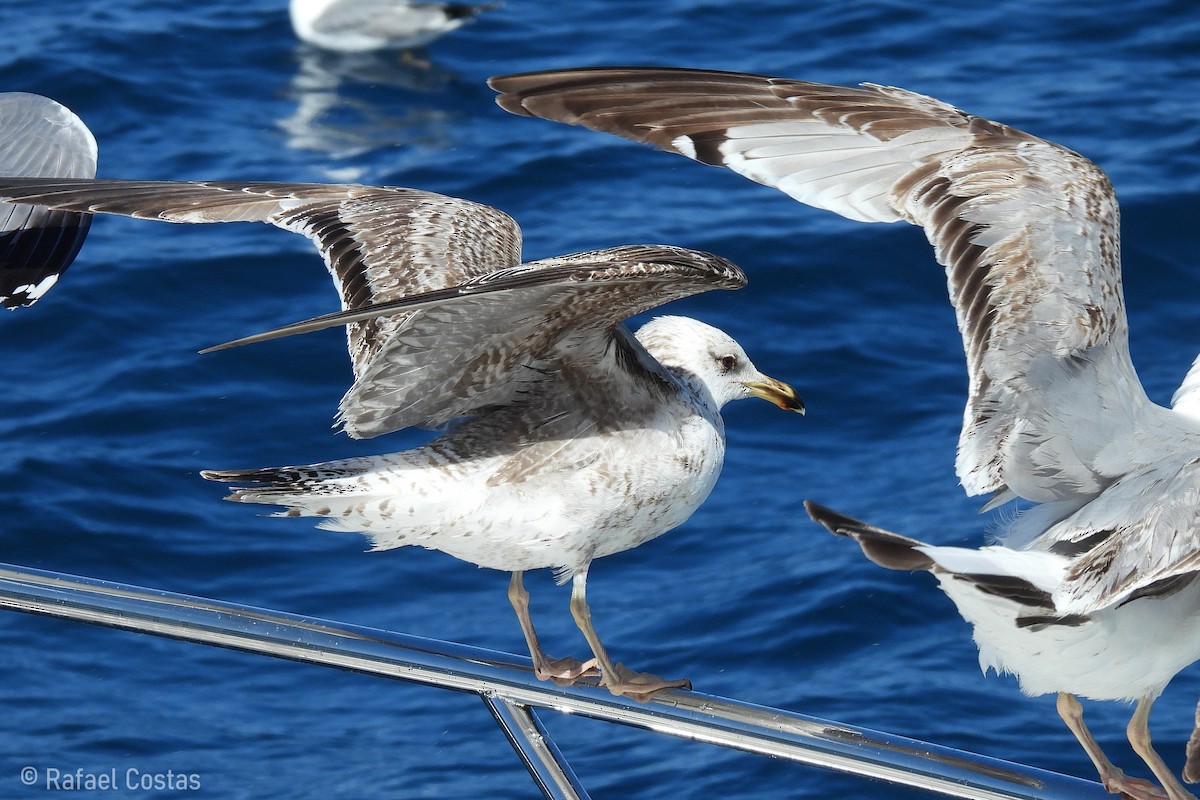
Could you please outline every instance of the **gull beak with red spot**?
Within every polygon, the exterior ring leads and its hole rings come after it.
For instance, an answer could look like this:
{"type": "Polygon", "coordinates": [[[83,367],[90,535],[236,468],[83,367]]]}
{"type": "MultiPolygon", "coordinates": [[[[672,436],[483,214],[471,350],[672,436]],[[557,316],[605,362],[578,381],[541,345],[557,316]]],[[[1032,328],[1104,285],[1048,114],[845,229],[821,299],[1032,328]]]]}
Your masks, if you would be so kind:
{"type": "Polygon", "coordinates": [[[796,412],[802,415],[805,413],[805,405],[791,386],[775,379],[763,375],[760,381],[748,381],[742,383],[752,394],[776,405],[782,409],[796,412]]]}

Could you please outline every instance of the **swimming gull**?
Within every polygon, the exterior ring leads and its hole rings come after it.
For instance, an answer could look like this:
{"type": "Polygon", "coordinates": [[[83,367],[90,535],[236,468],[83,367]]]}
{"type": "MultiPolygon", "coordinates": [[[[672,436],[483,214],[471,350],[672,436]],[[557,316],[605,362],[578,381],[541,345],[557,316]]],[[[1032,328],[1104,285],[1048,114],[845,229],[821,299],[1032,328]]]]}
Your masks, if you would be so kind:
{"type": "MultiPolygon", "coordinates": [[[[84,123],[71,111],[54,100],[39,95],[20,92],[0,93],[0,175],[34,177],[93,177],[96,171],[97,149],[95,139],[84,123]]],[[[51,210],[25,204],[7,204],[0,212],[0,306],[14,310],[32,305],[52,287],[74,259],[88,232],[91,215],[51,210]]]]}
{"type": "Polygon", "coordinates": [[[405,0],[291,0],[288,11],[297,37],[317,47],[341,52],[358,53],[389,49],[402,50],[421,47],[458,28],[481,12],[495,8],[497,4],[475,4],[412,3],[405,0]]]}
{"type": "MultiPolygon", "coordinates": [[[[870,84],[849,88],[763,76],[691,70],[600,68],[512,75],[491,79],[500,105],[511,112],[576,124],[659,146],[779,189],[801,202],[866,222],[906,221],[923,227],[946,274],[966,352],[969,386],[956,470],[969,495],[992,493],[990,507],[1017,496],[1038,504],[1012,521],[1001,546],[978,550],[930,547],[814,506],[812,515],[832,530],[855,537],[870,558],[893,568],[930,570],[973,627],[983,666],[1015,674],[1028,694],[1058,693],[1058,712],[1093,760],[1107,788],[1141,798],[1161,796],[1157,786],[1125,776],[1106,758],[1084,725],[1077,697],[1137,702],[1127,733],[1131,743],[1173,800],[1191,797],[1151,747],[1147,721],[1152,703],[1176,673],[1200,657],[1200,367],[1193,366],[1170,410],[1149,401],[1130,360],[1120,273],[1117,201],[1107,176],[1087,159],[1061,146],[906,90],[870,84]]],[[[1184,776],[1200,775],[1195,758],[1184,776]]]]}
{"type": "Polygon", "coordinates": [[[414,545],[441,551],[480,566],[512,572],[509,592],[539,677],[570,682],[598,668],[603,686],[641,700],[660,689],[688,685],[614,665],[591,623],[585,583],[592,560],[638,546],[685,522],[712,490],[723,462],[724,432],[719,410],[730,400],[760,396],[788,410],[805,410],[792,388],[760,373],[737,343],[725,333],[690,318],[660,316],[631,334],[621,321],[671,300],[714,289],[740,289],[746,278],[736,266],[714,255],[670,246],[627,246],[521,263],[521,233],[516,223],[499,209],[412,189],[314,184],[155,183],[99,180],[50,183],[0,181],[0,195],[65,209],[185,222],[262,221],[306,235],[317,244],[341,294],[344,311],[241,339],[230,346],[346,323],[355,382],[340,403],[339,423],[352,438],[372,437],[410,426],[434,427],[469,417],[424,446],[398,453],[301,466],[202,473],[209,479],[242,484],[228,499],[285,506],[284,516],[321,516],[323,528],[363,532],[378,550],[414,545]],[[570,611],[594,654],[587,662],[544,655],[529,615],[523,572],[547,566],[572,581],[570,611]]]}

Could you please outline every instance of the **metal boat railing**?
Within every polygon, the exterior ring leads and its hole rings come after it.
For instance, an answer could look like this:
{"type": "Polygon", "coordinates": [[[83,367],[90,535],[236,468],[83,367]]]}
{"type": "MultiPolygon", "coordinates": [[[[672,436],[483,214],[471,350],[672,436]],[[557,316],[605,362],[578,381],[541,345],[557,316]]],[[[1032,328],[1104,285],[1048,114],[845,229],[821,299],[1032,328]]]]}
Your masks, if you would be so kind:
{"type": "Polygon", "coordinates": [[[397,679],[479,695],[547,799],[587,798],[587,793],[539,719],[537,708],[570,713],[952,796],[993,800],[1047,798],[1082,800],[1110,797],[1097,783],[889,734],[690,691],[664,691],[645,704],[615,696],[593,685],[563,687],[535,679],[528,658],[468,646],[122,584],[0,564],[0,608],[72,620],[397,679]]]}

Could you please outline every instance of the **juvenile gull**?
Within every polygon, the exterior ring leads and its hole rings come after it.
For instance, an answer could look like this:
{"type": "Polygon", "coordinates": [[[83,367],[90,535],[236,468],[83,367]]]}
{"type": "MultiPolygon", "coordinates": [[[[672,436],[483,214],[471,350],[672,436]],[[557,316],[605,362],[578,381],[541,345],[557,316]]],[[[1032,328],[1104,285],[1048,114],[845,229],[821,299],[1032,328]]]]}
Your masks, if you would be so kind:
{"type": "Polygon", "coordinates": [[[336,51],[357,53],[388,49],[401,50],[421,47],[458,28],[481,12],[494,8],[495,4],[464,4],[416,3],[405,0],[291,0],[289,7],[290,18],[297,37],[317,47],[336,51]]]}
{"type": "MultiPolygon", "coordinates": [[[[84,123],[70,110],[53,100],[36,94],[9,92],[0,94],[0,175],[31,177],[93,177],[96,171],[97,149],[95,139],[84,123]]],[[[91,215],[72,212],[54,211],[25,204],[9,204],[0,209],[0,306],[14,310],[32,305],[52,287],[74,259],[87,234],[91,215]]]]}
{"type": "MultiPolygon", "coordinates": [[[[652,144],[776,187],[801,202],[867,222],[907,221],[922,227],[945,269],[966,353],[970,382],[956,469],[968,494],[993,494],[991,506],[1018,496],[1038,504],[1012,522],[1001,546],[976,550],[930,547],[814,506],[810,510],[827,528],[855,537],[869,557],[892,568],[931,570],[973,628],[983,666],[1015,674],[1029,694],[1058,693],[1058,711],[1093,760],[1107,788],[1139,798],[1162,797],[1158,786],[1126,777],[1104,756],[1083,723],[1077,696],[1138,702],[1127,731],[1129,740],[1173,800],[1191,797],[1151,747],[1147,723],[1151,705],[1174,675],[1200,657],[1200,367],[1194,365],[1169,410],[1149,401],[1130,361],[1120,273],[1117,201],[1107,176],[1089,161],[1064,147],[906,90],[869,84],[855,89],[752,75],[687,70],[600,68],[492,78],[500,106],[512,112],[576,124],[652,144]]],[[[1200,743],[1195,743],[1185,777],[1200,775],[1200,743]]]]}
{"type": "Polygon", "coordinates": [[[179,222],[263,221],[307,236],[318,244],[347,310],[244,339],[242,343],[347,323],[355,381],[340,403],[340,424],[352,438],[372,437],[410,426],[434,427],[468,417],[425,446],[398,453],[301,466],[203,473],[206,478],[242,484],[228,499],[288,507],[280,516],[323,516],[322,528],[364,532],[377,550],[413,545],[436,549],[477,565],[513,572],[509,592],[539,677],[571,682],[598,667],[603,686],[642,700],[658,689],[688,685],[614,665],[591,624],[585,586],[591,560],[639,546],[686,521],[712,490],[724,457],[724,432],[719,410],[728,401],[757,396],[799,413],[804,407],[790,387],[760,373],[733,338],[694,319],[660,316],[632,335],[621,321],[671,300],[714,289],[740,289],[746,278],[736,266],[716,256],[673,246],[634,245],[521,263],[521,231],[511,218],[494,208],[431,193],[401,188],[300,184],[166,183],[97,180],[48,183],[0,181],[0,195],[74,211],[104,212],[179,222]],[[593,652],[593,660],[551,659],[542,652],[529,615],[522,573],[545,566],[572,580],[571,613],[593,652]]]}

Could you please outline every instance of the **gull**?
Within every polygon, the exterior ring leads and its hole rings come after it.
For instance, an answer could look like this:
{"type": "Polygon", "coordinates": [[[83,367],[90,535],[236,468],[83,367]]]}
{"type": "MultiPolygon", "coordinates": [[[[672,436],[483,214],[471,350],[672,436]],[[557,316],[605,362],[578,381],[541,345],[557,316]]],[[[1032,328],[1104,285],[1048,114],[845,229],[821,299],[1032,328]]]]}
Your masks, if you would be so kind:
{"type": "Polygon", "coordinates": [[[701,504],[715,485],[726,445],[720,410],[729,401],[757,396],[801,414],[805,408],[790,386],[761,374],[732,337],[695,319],[659,316],[632,334],[622,320],[675,299],[714,289],[739,289],[746,281],[741,269],[716,255],[671,246],[633,245],[521,263],[521,230],[510,216],[486,205],[412,189],[347,185],[93,181],[40,182],[0,180],[0,196],[57,208],[191,223],[261,221],[305,235],[317,245],[341,295],[343,311],[233,341],[219,348],[345,324],[355,381],[339,404],[339,424],[353,438],[373,437],[410,426],[436,427],[459,421],[430,443],[404,452],[300,466],[202,473],[208,479],[240,484],[227,499],[286,507],[278,516],[322,516],[321,528],[365,533],[376,551],[418,545],[512,575],[508,590],[539,678],[571,682],[598,669],[601,683],[614,693],[643,700],[659,689],[689,686],[614,664],[591,623],[585,583],[592,560],[636,547],[682,524],[701,504]],[[586,661],[546,657],[531,621],[523,572],[547,567],[572,584],[570,609],[594,656],[586,661]]]}
{"type": "Polygon", "coordinates": [[[298,38],[320,48],[349,53],[360,53],[381,50],[404,50],[422,47],[443,35],[458,28],[481,12],[495,8],[495,4],[468,5],[464,4],[415,3],[404,0],[290,0],[289,11],[292,24],[298,38]]]}
{"type": "MultiPolygon", "coordinates": [[[[864,222],[905,221],[922,227],[945,271],[966,355],[970,386],[957,455],[956,472],[969,495],[992,494],[988,508],[1018,497],[1036,504],[1010,523],[999,545],[977,550],[928,546],[814,505],[809,512],[829,529],[855,538],[870,558],[892,569],[930,570],[973,628],[982,667],[1015,674],[1026,694],[1057,694],[1059,713],[1094,763],[1106,788],[1138,798],[1162,797],[1157,785],[1126,776],[1104,755],[1084,724],[1078,697],[1137,702],[1126,734],[1171,800],[1191,797],[1151,746],[1148,723],[1151,706],[1175,673],[1200,658],[1200,362],[1194,364],[1169,409],[1150,402],[1131,364],[1120,272],[1117,200],[1108,177],[1086,158],[1054,143],[904,89],[869,84],[848,88],[764,76],[692,70],[601,68],[502,76],[490,81],[504,109],[613,133],[740,173],[806,204],[864,222]]],[[[1184,776],[1200,776],[1200,741],[1184,776]]]]}
{"type": "MultiPolygon", "coordinates": [[[[58,102],[39,95],[20,92],[0,93],[0,176],[39,177],[92,177],[96,174],[97,146],[94,137],[79,117],[58,102]]],[[[91,215],[50,210],[25,204],[10,204],[0,210],[0,306],[13,310],[30,306],[49,290],[73,261],[88,232],[91,215]]]]}

